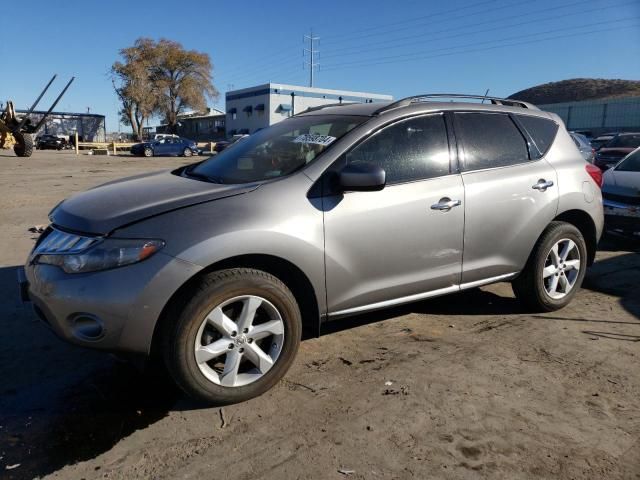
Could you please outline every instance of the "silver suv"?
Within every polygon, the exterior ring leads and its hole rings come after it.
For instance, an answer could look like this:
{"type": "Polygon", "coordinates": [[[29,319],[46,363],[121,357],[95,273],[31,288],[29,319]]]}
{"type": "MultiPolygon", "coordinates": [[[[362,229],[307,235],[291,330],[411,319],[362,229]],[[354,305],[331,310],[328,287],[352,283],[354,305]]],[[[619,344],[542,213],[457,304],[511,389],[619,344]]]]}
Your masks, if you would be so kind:
{"type": "Polygon", "coordinates": [[[443,101],[439,95],[422,95],[387,104],[353,104],[312,109],[260,131],[210,159],[177,170],[151,173],[109,183],[67,199],[50,212],[51,225],[37,242],[25,268],[22,289],[42,319],[62,338],[86,347],[161,357],[175,382],[191,396],[217,405],[241,401],[265,392],[285,374],[295,356],[304,330],[318,336],[324,323],[352,315],[507,280],[527,310],[550,311],[566,306],[580,287],[587,266],[592,263],[603,226],[600,170],[584,161],[558,116],[519,101],[489,98],[491,103],[468,101],[478,97],[446,95],[457,101],[443,101]]]}

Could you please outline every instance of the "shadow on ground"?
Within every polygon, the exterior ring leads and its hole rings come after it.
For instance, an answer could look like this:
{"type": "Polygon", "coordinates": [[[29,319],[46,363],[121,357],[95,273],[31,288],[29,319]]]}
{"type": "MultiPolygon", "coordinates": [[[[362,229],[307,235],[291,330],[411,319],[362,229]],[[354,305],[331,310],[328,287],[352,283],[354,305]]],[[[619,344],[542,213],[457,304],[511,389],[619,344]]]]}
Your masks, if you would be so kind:
{"type": "MultiPolygon", "coordinates": [[[[91,458],[109,449],[122,438],[161,419],[171,410],[196,408],[164,380],[144,375],[129,365],[107,355],[71,346],[59,340],[40,323],[30,309],[20,305],[16,282],[16,267],[0,268],[0,320],[4,334],[0,338],[0,458],[0,472],[8,479],[32,478],[50,473],[69,463],[91,458]],[[20,465],[8,471],[5,467],[20,465]]],[[[486,290],[475,289],[457,294],[333,322],[325,327],[326,334],[413,313],[448,315],[504,315],[525,313],[513,296],[501,296],[486,290]]],[[[620,305],[640,320],[640,254],[629,253],[602,259],[591,268],[585,282],[585,288],[619,297],[620,305]]],[[[590,329],[583,332],[589,335],[629,342],[640,342],[640,336],[590,329]]],[[[627,239],[607,238],[603,246],[604,251],[640,251],[635,243],[629,245],[627,239]]],[[[552,321],[575,321],[617,323],[614,319],[579,319],[550,314],[539,317],[552,321]]]]}
{"type": "Polygon", "coordinates": [[[38,320],[29,307],[22,306],[19,301],[16,279],[16,267],[0,268],[0,320],[4,334],[0,338],[0,458],[0,477],[11,479],[31,478],[53,472],[66,464],[94,457],[137,429],[144,428],[164,417],[181,396],[165,379],[140,373],[134,367],[107,354],[99,353],[68,345],[57,338],[38,320]],[[6,471],[7,466],[19,465],[14,468],[6,471]]]}

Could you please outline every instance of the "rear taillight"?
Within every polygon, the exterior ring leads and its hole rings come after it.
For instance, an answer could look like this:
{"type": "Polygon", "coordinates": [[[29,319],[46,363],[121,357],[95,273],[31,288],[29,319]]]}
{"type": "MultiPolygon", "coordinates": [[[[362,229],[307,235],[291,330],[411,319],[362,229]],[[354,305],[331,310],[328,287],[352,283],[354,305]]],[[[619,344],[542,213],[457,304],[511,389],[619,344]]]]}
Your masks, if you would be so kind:
{"type": "Polygon", "coordinates": [[[587,172],[598,186],[600,188],[602,187],[603,181],[603,175],[601,170],[597,166],[590,164],[586,164],[585,168],[587,172]]]}

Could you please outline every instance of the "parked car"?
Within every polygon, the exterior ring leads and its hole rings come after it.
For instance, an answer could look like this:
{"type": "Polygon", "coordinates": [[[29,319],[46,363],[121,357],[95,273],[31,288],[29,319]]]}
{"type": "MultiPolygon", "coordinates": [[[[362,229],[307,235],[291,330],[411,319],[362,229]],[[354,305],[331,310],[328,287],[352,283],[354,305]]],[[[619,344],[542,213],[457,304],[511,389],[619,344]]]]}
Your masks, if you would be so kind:
{"type": "Polygon", "coordinates": [[[636,148],[640,147],[640,133],[622,133],[617,135],[613,138],[596,152],[596,156],[594,164],[604,170],[608,169],[616,164],[624,157],[630,153],[636,148]]]}
{"type": "Polygon", "coordinates": [[[236,134],[238,135],[233,135],[229,141],[223,140],[216,142],[214,147],[214,151],[218,154],[235,143],[250,136],[246,134],[236,134]]]}
{"type": "Polygon", "coordinates": [[[130,150],[132,154],[148,157],[157,156],[177,156],[181,155],[187,157],[199,154],[196,142],[180,137],[166,137],[155,140],[136,144],[132,146],[130,150]]]}
{"type": "Polygon", "coordinates": [[[158,140],[168,138],[181,138],[177,135],[175,134],[157,133],[159,134],[154,134],[153,138],[150,140],[158,140]]]}
{"type": "Polygon", "coordinates": [[[585,160],[590,163],[593,163],[595,159],[595,149],[591,145],[588,140],[585,136],[574,132],[570,132],[570,135],[576,146],[585,160]]]}
{"type": "Polygon", "coordinates": [[[592,131],[588,130],[576,130],[571,132],[572,133],[574,133],[582,135],[583,135],[590,143],[593,138],[593,134],[592,131]]]}
{"type": "Polygon", "coordinates": [[[584,162],[559,117],[515,100],[489,99],[492,104],[420,96],[389,103],[348,104],[313,109],[276,123],[210,159],[170,171],[151,173],[112,182],[73,196],[57,205],[50,214],[51,224],[40,237],[25,266],[21,287],[45,322],[64,339],[90,348],[161,357],[174,381],[189,395],[216,405],[242,401],[265,392],[285,375],[297,352],[303,330],[318,336],[323,325],[349,316],[503,281],[511,281],[516,296],[529,311],[554,311],[567,305],[580,287],[604,226],[599,169],[584,162]]]}
{"type": "Polygon", "coordinates": [[[598,150],[612,139],[619,133],[615,132],[609,132],[611,133],[606,133],[598,136],[590,141],[590,142],[592,146],[596,151],[598,150]]]}
{"type": "Polygon", "coordinates": [[[640,232],[640,148],[638,148],[615,166],[604,173],[604,180],[602,192],[606,227],[612,229],[621,230],[629,234],[640,232]]]}
{"type": "Polygon", "coordinates": [[[63,138],[54,135],[46,134],[39,136],[36,140],[36,149],[42,149],[40,150],[48,149],[61,150],[67,147],[67,141],[63,138]]]}

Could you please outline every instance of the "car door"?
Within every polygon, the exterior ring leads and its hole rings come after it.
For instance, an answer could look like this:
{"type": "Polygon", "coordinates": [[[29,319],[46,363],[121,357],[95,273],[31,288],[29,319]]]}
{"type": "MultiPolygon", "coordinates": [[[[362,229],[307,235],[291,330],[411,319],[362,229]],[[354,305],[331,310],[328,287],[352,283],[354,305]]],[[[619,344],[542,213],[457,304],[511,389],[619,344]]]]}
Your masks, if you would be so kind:
{"type": "Polygon", "coordinates": [[[414,117],[396,122],[377,131],[339,158],[330,170],[336,172],[348,164],[367,161],[385,169],[387,184],[383,190],[371,192],[327,192],[323,199],[327,301],[330,316],[339,316],[424,298],[430,295],[458,290],[461,269],[464,210],[464,192],[461,176],[451,168],[449,146],[444,116],[439,114],[414,117]]]}
{"type": "Polygon", "coordinates": [[[173,146],[171,152],[172,155],[182,155],[183,151],[186,146],[186,144],[183,139],[179,138],[174,138],[173,141],[173,146]]]}
{"type": "Polygon", "coordinates": [[[179,139],[175,138],[168,138],[167,141],[168,148],[167,149],[167,154],[170,155],[178,155],[179,151],[181,151],[181,143],[179,139]]]}
{"type": "Polygon", "coordinates": [[[155,141],[153,144],[154,155],[161,156],[170,154],[171,145],[168,138],[162,138],[155,141]]]}
{"type": "Polygon", "coordinates": [[[553,140],[559,126],[550,120],[529,116],[511,116],[505,113],[483,112],[455,112],[455,129],[465,191],[465,224],[462,281],[463,287],[489,280],[504,279],[522,270],[539,236],[556,215],[558,200],[558,186],[556,171],[543,157],[553,140]],[[528,130],[535,133],[529,137],[528,130]]]}

